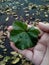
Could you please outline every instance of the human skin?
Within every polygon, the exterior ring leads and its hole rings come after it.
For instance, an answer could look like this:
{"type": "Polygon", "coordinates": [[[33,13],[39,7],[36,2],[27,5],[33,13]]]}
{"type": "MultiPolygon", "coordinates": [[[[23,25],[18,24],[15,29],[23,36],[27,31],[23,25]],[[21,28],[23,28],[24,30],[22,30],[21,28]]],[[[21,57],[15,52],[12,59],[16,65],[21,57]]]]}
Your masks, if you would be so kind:
{"type": "MultiPolygon", "coordinates": [[[[10,46],[17,52],[21,53],[22,54],[28,59],[36,65],[49,65],[49,24],[46,24],[39,22],[38,27],[40,30],[41,31],[42,31],[39,36],[40,36],[40,38],[37,43],[37,44],[34,48],[24,49],[26,50],[21,50],[15,47],[14,43],[12,42],[10,42],[10,46]]],[[[8,29],[9,33],[13,28],[12,26],[9,26],[8,29]]],[[[7,36],[10,38],[10,35],[7,36]]]]}

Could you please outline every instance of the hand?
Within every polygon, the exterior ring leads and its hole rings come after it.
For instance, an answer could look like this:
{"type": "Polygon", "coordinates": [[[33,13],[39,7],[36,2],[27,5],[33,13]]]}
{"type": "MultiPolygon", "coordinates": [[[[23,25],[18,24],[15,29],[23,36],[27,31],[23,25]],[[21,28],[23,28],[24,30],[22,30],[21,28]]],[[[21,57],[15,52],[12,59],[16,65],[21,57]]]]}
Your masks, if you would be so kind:
{"type": "MultiPolygon", "coordinates": [[[[38,23],[40,24],[38,26],[40,29],[41,30],[45,33],[43,35],[43,33],[39,35],[41,36],[36,46],[33,48],[23,50],[23,51],[15,47],[14,43],[12,42],[10,42],[10,46],[17,52],[17,51],[22,54],[28,59],[34,63],[36,65],[49,65],[49,61],[48,63],[49,59],[49,32],[48,34],[49,30],[49,24],[38,23]]],[[[13,28],[12,26],[9,26],[8,29],[9,33],[13,28]]],[[[9,36],[10,38],[10,35],[9,36]]]]}

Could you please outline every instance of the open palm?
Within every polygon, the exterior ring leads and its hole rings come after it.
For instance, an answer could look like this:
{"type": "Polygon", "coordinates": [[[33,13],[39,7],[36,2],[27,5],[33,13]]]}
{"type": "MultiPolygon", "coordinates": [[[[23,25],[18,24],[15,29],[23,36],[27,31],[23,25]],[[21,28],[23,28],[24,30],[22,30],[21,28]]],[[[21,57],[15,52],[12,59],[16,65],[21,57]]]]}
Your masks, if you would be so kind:
{"type": "MultiPolygon", "coordinates": [[[[47,24],[39,23],[38,27],[45,33],[43,35],[43,32],[36,46],[33,48],[23,50],[23,51],[15,47],[14,43],[12,42],[10,42],[11,47],[17,52],[17,51],[25,56],[28,60],[32,61],[35,65],[49,65],[49,61],[48,63],[49,59],[49,36],[48,31],[49,33],[49,27],[48,29],[49,25],[49,24],[47,24]]],[[[13,28],[12,26],[9,26],[8,29],[9,33],[13,28]]],[[[9,35],[9,37],[10,37],[10,36],[9,35]]]]}

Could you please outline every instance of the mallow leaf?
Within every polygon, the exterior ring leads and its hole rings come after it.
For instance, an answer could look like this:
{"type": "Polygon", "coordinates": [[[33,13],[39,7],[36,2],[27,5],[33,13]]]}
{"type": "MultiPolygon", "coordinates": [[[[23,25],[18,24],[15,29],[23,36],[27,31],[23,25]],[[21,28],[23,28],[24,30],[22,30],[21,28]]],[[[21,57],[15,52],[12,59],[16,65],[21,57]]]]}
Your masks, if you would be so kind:
{"type": "Polygon", "coordinates": [[[25,23],[20,21],[17,21],[12,24],[13,28],[13,29],[10,33],[10,40],[13,41],[16,47],[22,50],[33,47],[37,44],[38,38],[38,34],[40,33],[39,30],[34,27],[35,26],[28,28],[28,27],[25,23]]]}
{"type": "Polygon", "coordinates": [[[18,21],[13,23],[13,28],[17,30],[24,30],[24,32],[27,28],[27,26],[24,22],[22,23],[23,22],[16,20],[18,21]]]}
{"type": "Polygon", "coordinates": [[[25,49],[31,47],[32,47],[32,42],[30,38],[26,32],[23,32],[19,34],[16,36],[16,39],[18,39],[15,44],[17,48],[18,47],[20,49],[25,49]],[[29,41],[29,42],[28,43],[28,41],[29,41]]]}

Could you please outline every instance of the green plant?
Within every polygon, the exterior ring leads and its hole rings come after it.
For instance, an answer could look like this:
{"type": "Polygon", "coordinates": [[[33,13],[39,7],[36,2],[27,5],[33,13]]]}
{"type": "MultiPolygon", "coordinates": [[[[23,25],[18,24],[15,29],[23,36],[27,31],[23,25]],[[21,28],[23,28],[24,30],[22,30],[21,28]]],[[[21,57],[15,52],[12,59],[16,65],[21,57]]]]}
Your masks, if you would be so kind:
{"type": "Polygon", "coordinates": [[[37,44],[38,38],[38,34],[40,33],[38,29],[37,29],[33,26],[29,28],[28,25],[23,22],[19,21],[17,21],[12,24],[13,28],[13,29],[10,33],[10,40],[14,42],[16,47],[22,50],[33,47],[37,44]]]}

